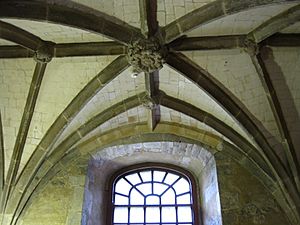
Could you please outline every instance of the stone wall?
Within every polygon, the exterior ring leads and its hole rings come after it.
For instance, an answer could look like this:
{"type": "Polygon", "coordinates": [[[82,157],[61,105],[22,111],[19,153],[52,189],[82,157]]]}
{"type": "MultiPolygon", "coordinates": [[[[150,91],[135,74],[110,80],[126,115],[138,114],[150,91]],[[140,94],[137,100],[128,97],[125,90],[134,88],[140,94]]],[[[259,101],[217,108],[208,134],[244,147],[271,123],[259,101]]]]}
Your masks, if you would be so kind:
{"type": "Polygon", "coordinates": [[[83,197],[85,178],[85,169],[77,166],[68,169],[67,172],[61,172],[54,177],[38,195],[34,197],[33,201],[30,205],[26,210],[24,214],[19,223],[21,225],[77,225],[81,224],[81,217],[83,197]]]}
{"type": "Polygon", "coordinates": [[[283,212],[273,197],[260,182],[236,162],[221,153],[217,153],[215,156],[216,158],[219,186],[221,202],[223,223],[225,225],[253,225],[257,224],[270,225],[285,225],[289,224],[283,212]]]}
{"type": "MultiPolygon", "coordinates": [[[[215,154],[216,165],[213,161],[209,160],[205,167],[199,165],[192,161],[185,165],[192,170],[196,170],[202,167],[202,172],[194,175],[201,177],[206,177],[206,183],[199,179],[199,186],[202,194],[200,201],[204,224],[211,225],[219,224],[222,222],[211,218],[218,216],[218,210],[214,210],[214,206],[218,208],[218,199],[215,199],[216,196],[215,191],[220,192],[223,225],[254,225],[258,224],[269,225],[287,225],[288,223],[284,214],[272,196],[260,182],[236,162],[219,152],[215,154]],[[208,168],[217,166],[218,179],[214,174],[217,171],[208,168]],[[213,187],[218,182],[218,190],[213,187]]],[[[82,211],[84,199],[84,190],[86,175],[87,162],[84,166],[77,165],[70,168],[66,172],[62,172],[56,175],[38,195],[34,197],[34,201],[26,211],[19,224],[24,225],[81,225],[87,218],[82,217],[82,211]]],[[[117,160],[119,167],[125,166],[124,161],[117,160]]],[[[184,154],[180,156],[183,160],[182,162],[186,163],[184,154]]],[[[92,169],[97,169],[98,165],[94,165],[92,169]]],[[[126,156],[134,161],[134,157],[126,156]]],[[[85,202],[88,196],[89,195],[85,194],[85,202]]],[[[190,148],[189,144],[184,147],[190,148]]],[[[88,178],[91,179],[91,173],[88,178]]]]}

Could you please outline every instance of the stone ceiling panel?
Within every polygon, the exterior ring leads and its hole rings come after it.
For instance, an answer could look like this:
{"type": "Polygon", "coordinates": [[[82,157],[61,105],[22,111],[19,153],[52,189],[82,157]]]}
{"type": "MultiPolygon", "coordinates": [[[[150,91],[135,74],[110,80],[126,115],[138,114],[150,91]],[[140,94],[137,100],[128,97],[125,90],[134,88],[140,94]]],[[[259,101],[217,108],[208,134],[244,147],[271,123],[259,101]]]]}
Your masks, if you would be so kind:
{"type": "Polygon", "coordinates": [[[161,121],[167,122],[176,123],[190,127],[206,131],[219,137],[233,144],[227,137],[222,134],[218,132],[214,129],[204,123],[201,122],[193,118],[182,113],[163,106],[160,107],[161,115],[161,121]]]}
{"type": "Polygon", "coordinates": [[[133,108],[126,111],[116,116],[111,119],[106,121],[106,122],[99,126],[87,135],[80,140],[79,142],[74,145],[75,146],[84,142],[93,137],[95,137],[103,133],[116,128],[127,125],[139,123],[147,123],[148,113],[147,109],[143,106],[139,106],[134,108],[133,108]]]}
{"type": "Polygon", "coordinates": [[[297,22],[290,26],[282,30],[281,33],[300,33],[300,21],[298,22],[297,22]]]}
{"type": "Polygon", "coordinates": [[[283,74],[287,85],[290,91],[298,112],[299,118],[300,116],[300,75],[299,77],[300,71],[300,48],[285,48],[279,47],[277,48],[273,48],[273,52],[275,59],[275,60],[278,64],[283,74]]]}
{"type": "Polygon", "coordinates": [[[102,35],[93,33],[83,30],[66,26],[50,23],[25,20],[13,19],[3,19],[3,21],[12,24],[25,30],[41,38],[46,41],[52,41],[58,43],[68,43],[85,42],[89,42],[110,41],[102,35]]]}
{"type": "Polygon", "coordinates": [[[284,4],[282,5],[278,5],[262,7],[253,9],[228,16],[224,18],[218,19],[212,22],[199,27],[192,31],[186,34],[191,37],[206,36],[231,35],[246,34],[250,32],[264,22],[274,16],[286,10],[295,5],[296,4],[284,4]]]}
{"type": "Polygon", "coordinates": [[[111,56],[109,57],[93,57],[63,58],[60,59],[54,58],[47,66],[41,87],[28,135],[21,163],[22,168],[32,153],[54,121],[78,93],[91,79],[111,62],[116,56],[111,56]]]}
{"type": "MultiPolygon", "coordinates": [[[[138,106],[118,115],[112,119],[108,120],[97,128],[81,139],[75,146],[87,140],[100,134],[119,127],[126,125],[138,123],[147,123],[148,111],[146,107],[142,106],[138,106]]],[[[182,125],[202,130],[206,131],[219,137],[224,139],[229,142],[233,143],[223,135],[213,129],[205,124],[194,119],[184,114],[163,106],[160,106],[160,114],[161,112],[160,122],[165,122],[179,125],[182,125]]]]}
{"type": "Polygon", "coordinates": [[[66,137],[94,116],[103,111],[111,106],[128,98],[137,94],[141,93],[145,91],[145,79],[142,73],[136,78],[131,78],[131,68],[128,69],[121,73],[120,75],[107,85],[90,100],[88,104],[84,107],[72,121],[67,128],[62,134],[56,143],[55,146],[58,144],[66,137]]]}
{"type": "Polygon", "coordinates": [[[73,1],[97,10],[104,13],[108,14],[108,15],[116,17],[121,20],[131,25],[139,28],[140,26],[139,19],[140,21],[139,4],[139,0],[108,0],[110,1],[104,0],[73,0],[73,1]]]}
{"type": "Polygon", "coordinates": [[[195,52],[189,52],[185,54],[204,69],[205,69],[218,80],[238,98],[248,109],[254,116],[260,120],[267,129],[274,136],[280,140],[280,135],[268,100],[260,79],[248,54],[247,54],[241,50],[227,50],[223,51],[195,52]]]}
{"type": "Polygon", "coordinates": [[[35,63],[33,59],[0,59],[0,107],[3,127],[4,137],[5,163],[5,172],[7,172],[12,153],[18,132],[21,120],[31,81],[33,74],[35,63]]]}
{"type": "Polygon", "coordinates": [[[190,81],[179,74],[169,67],[165,65],[160,72],[160,89],[167,94],[171,96],[189,103],[204,111],[205,111],[211,114],[231,127],[253,144],[254,144],[252,140],[249,136],[243,129],[240,124],[227,113],[223,108],[201,89],[194,84],[190,81]]]}
{"type": "Polygon", "coordinates": [[[14,43],[0,38],[0,46],[5,45],[17,45],[14,43]]]}
{"type": "Polygon", "coordinates": [[[160,26],[164,26],[183,16],[188,13],[207,4],[208,3],[215,1],[213,0],[158,0],[157,3],[157,16],[159,23],[160,26]]]}

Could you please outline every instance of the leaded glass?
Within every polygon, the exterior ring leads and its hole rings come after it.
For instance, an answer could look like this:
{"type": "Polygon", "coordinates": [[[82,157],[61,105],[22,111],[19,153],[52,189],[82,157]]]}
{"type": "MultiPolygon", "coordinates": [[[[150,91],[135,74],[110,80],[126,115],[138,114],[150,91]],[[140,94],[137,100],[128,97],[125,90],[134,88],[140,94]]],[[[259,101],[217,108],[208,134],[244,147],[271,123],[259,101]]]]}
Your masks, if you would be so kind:
{"type": "Polygon", "coordinates": [[[146,168],[126,173],[120,176],[115,180],[113,190],[113,225],[129,225],[133,224],[138,225],[177,225],[181,224],[190,225],[194,225],[194,219],[191,182],[186,176],[178,172],[171,170],[159,168],[146,168]]]}

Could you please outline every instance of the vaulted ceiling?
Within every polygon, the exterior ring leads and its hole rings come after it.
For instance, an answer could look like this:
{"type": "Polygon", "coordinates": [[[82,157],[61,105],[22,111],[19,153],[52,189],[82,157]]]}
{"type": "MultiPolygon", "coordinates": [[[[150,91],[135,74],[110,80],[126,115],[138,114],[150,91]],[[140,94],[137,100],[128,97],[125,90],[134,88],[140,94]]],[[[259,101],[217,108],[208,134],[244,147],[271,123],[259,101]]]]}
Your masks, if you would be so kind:
{"type": "Polygon", "coordinates": [[[285,210],[292,224],[299,223],[300,207],[300,119],[300,1],[294,0],[184,0],[125,0],[83,0],[70,1],[42,0],[26,1],[18,0],[0,1],[0,169],[1,213],[11,215],[6,224],[16,224],[31,196],[59,171],[81,158],[86,158],[94,151],[117,141],[131,143],[147,140],[163,141],[172,138],[177,141],[184,138],[201,142],[214,151],[227,151],[267,186],[272,186],[277,199],[285,210]]]}

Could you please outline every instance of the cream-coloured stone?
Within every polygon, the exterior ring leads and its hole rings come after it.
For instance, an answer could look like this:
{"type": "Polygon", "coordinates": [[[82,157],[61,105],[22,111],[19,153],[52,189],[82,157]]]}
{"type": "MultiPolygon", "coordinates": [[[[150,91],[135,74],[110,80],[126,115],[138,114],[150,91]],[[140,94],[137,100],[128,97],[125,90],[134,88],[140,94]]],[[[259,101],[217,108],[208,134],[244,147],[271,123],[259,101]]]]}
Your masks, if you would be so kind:
{"type": "Polygon", "coordinates": [[[4,148],[6,160],[5,163],[5,174],[9,167],[10,159],[14,146],[21,120],[29,88],[35,65],[35,62],[31,59],[2,59],[0,62],[0,75],[1,79],[0,86],[0,107],[2,119],[4,138],[4,148]]]}
{"type": "Polygon", "coordinates": [[[245,52],[238,50],[227,50],[225,51],[198,52],[191,52],[185,53],[186,55],[199,65],[204,68],[219,81],[243,103],[247,108],[257,119],[261,121],[266,128],[270,132],[280,141],[280,135],[274,117],[261,81],[249,56],[245,52]]]}
{"type": "Polygon", "coordinates": [[[47,66],[40,90],[31,124],[25,146],[24,154],[28,156],[23,157],[21,163],[20,172],[29,157],[52,124],[59,115],[71,101],[88,82],[90,80],[100,71],[104,68],[116,57],[113,56],[105,57],[90,57],[80,62],[79,58],[75,59],[70,58],[62,59],[53,59],[51,63],[47,66]],[[79,61],[73,64],[74,60],[79,61]]]}
{"type": "Polygon", "coordinates": [[[207,112],[213,115],[233,128],[245,137],[248,141],[252,142],[248,135],[242,128],[238,122],[233,119],[231,115],[230,115],[210,97],[203,91],[190,81],[180,75],[165,64],[163,68],[160,72],[160,88],[167,94],[171,96],[187,102],[197,107],[202,110],[207,112]]]}
{"type": "Polygon", "coordinates": [[[227,35],[246,34],[250,32],[261,24],[265,21],[278,14],[286,10],[291,7],[295,6],[295,2],[290,4],[287,4],[268,6],[256,8],[228,16],[224,18],[218,19],[197,28],[188,33],[188,36],[208,36],[227,35]]]}
{"type": "Polygon", "coordinates": [[[117,17],[119,19],[126,22],[133,26],[140,27],[139,20],[139,0],[114,0],[110,1],[102,0],[75,0],[73,1],[105,13],[111,16],[117,17]],[[131,16],[126,16],[132,14],[134,14],[135,19],[133,21],[131,16]]]}
{"type": "Polygon", "coordinates": [[[51,23],[31,21],[26,20],[12,19],[3,19],[3,21],[12,24],[21,28],[47,41],[52,41],[57,43],[78,42],[86,42],[107,41],[109,40],[102,35],[93,33],[87,31],[66,26],[51,23]]]}
{"type": "MultiPolygon", "coordinates": [[[[67,128],[62,134],[58,141],[56,142],[55,147],[66,137],[75,130],[85,123],[91,118],[109,107],[130,97],[140,93],[145,90],[144,78],[143,74],[142,74],[136,78],[131,78],[131,69],[129,68],[121,73],[118,77],[108,84],[89,101],[89,102],[78,114],[71,122],[67,128]]],[[[109,126],[108,124],[105,125],[109,126]]]]}

